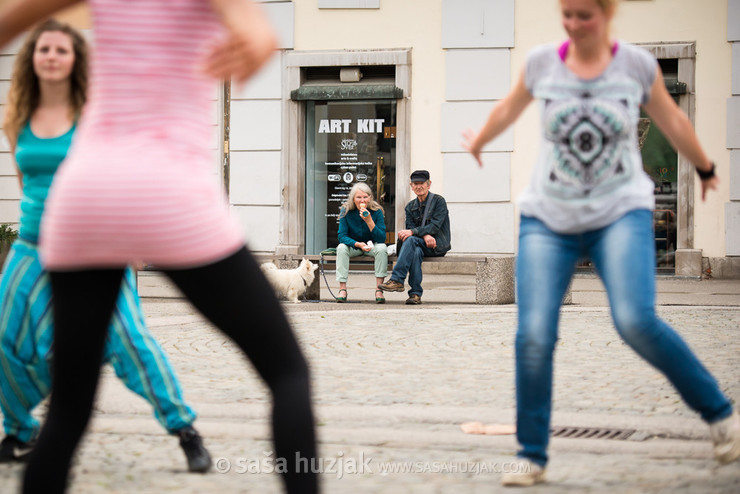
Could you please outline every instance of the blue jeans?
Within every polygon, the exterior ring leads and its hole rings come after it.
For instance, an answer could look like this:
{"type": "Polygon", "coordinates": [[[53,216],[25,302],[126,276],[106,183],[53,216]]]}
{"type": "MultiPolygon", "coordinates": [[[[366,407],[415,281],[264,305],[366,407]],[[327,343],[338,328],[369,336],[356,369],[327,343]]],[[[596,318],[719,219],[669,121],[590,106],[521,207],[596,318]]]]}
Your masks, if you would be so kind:
{"type": "Polygon", "coordinates": [[[515,342],[516,356],[517,438],[522,448],[518,455],[543,466],[547,463],[552,391],[553,353],[558,334],[559,309],[578,260],[587,257],[591,259],[606,288],[613,320],[620,337],[643,358],[666,376],[690,407],[700,413],[705,421],[711,423],[729,416],[733,407],[720,390],[715,380],[676,332],[655,314],[655,250],[651,210],[634,210],[604,228],[579,234],[558,234],[549,229],[538,219],[522,216],[517,261],[518,328],[515,342]]]}
{"type": "Polygon", "coordinates": [[[423,293],[421,284],[423,279],[422,272],[422,261],[425,256],[431,257],[435,255],[433,249],[428,248],[423,238],[415,236],[411,236],[403,241],[395,266],[392,273],[390,279],[403,284],[407,276],[410,289],[408,292],[409,296],[415,294],[421,297],[423,293]]]}

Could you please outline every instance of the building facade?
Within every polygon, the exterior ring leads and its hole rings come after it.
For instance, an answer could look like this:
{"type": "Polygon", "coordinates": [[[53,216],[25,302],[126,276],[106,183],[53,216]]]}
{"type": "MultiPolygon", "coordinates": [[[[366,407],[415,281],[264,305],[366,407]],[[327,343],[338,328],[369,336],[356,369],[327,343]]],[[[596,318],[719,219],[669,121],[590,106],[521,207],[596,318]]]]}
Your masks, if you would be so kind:
{"type": "MultiPolygon", "coordinates": [[[[529,180],[539,144],[538,105],[531,105],[517,123],[486,148],[481,170],[460,146],[462,130],[480,127],[496,101],[502,98],[521,72],[527,52],[537,45],[564,40],[556,0],[276,0],[262,2],[280,35],[280,49],[266,68],[243,89],[227,84],[214,90],[214,174],[222,178],[233,210],[243,224],[250,247],[255,251],[315,254],[336,244],[336,216],[350,186],[359,181],[367,181],[386,209],[388,242],[395,242],[395,232],[403,226],[403,207],[411,197],[407,178],[414,169],[430,170],[433,191],[444,195],[450,208],[453,253],[517,253],[517,197],[529,180]]],[[[655,182],[656,210],[654,214],[659,268],[694,277],[709,269],[715,277],[740,277],[740,0],[622,0],[612,28],[614,38],[643,46],[659,58],[669,91],[694,124],[701,143],[716,163],[721,188],[701,202],[699,184],[691,165],[671,151],[658,129],[650,127],[643,152],[646,169],[655,182]]],[[[6,146],[0,149],[0,222],[17,222],[18,188],[6,146]]],[[[14,47],[0,55],[0,99],[5,97],[14,47]]],[[[90,27],[84,10],[64,14],[81,28],[90,27]]]]}

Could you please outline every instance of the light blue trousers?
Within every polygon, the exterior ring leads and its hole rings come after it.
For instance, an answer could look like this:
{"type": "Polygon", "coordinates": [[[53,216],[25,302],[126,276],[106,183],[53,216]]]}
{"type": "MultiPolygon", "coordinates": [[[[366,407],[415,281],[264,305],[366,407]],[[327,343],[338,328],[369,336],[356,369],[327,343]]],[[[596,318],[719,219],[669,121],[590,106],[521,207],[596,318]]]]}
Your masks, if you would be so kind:
{"type": "MultiPolygon", "coordinates": [[[[39,422],[30,413],[50,393],[53,332],[53,318],[49,277],[40,264],[36,245],[19,239],[13,244],[5,265],[0,282],[0,407],[2,411],[5,434],[12,435],[25,442],[34,439],[39,431],[39,422]]],[[[189,425],[195,420],[196,414],[184,401],[181,388],[165,354],[146,326],[135,284],[135,273],[127,268],[111,322],[104,352],[104,361],[112,365],[117,375],[128,388],[148,401],[153,407],[155,416],[164,428],[171,433],[189,425]]]]}
{"type": "Polygon", "coordinates": [[[372,249],[368,252],[352,247],[340,243],[337,248],[336,271],[336,280],[339,282],[347,282],[349,271],[350,258],[364,255],[374,257],[374,270],[376,278],[384,278],[387,276],[388,256],[386,243],[374,244],[372,249]]]}

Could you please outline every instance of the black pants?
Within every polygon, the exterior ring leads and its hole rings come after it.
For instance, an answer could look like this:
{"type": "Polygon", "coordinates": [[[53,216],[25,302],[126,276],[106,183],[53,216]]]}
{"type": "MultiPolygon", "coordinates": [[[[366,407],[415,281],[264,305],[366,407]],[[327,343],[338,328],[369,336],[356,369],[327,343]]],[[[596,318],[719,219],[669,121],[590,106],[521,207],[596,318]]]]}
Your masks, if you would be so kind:
{"type": "MultiPolygon", "coordinates": [[[[308,367],[283,311],[272,290],[252,256],[243,248],[232,256],[208,266],[165,272],[198,310],[235,342],[248,357],[271,391],[273,402],[272,421],[276,458],[285,458],[288,470],[283,477],[288,493],[317,493],[317,476],[304,468],[316,455],[313,415],[311,406],[308,367]],[[296,462],[297,457],[308,458],[308,462],[296,462]]],[[[99,376],[107,330],[117,297],[123,273],[122,268],[51,273],[55,327],[52,392],[48,415],[25,473],[23,493],[61,493],[65,490],[72,457],[90,418],[99,376]]]]}

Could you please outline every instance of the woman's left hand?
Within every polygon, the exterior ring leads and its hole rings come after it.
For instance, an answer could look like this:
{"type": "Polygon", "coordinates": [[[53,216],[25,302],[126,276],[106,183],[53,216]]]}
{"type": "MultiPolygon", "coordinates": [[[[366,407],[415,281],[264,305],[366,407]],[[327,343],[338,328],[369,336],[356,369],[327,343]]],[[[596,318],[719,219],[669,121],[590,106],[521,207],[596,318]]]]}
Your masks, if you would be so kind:
{"type": "Polygon", "coordinates": [[[477,134],[471,129],[467,129],[462,133],[463,142],[461,143],[462,147],[474,157],[481,169],[483,166],[481,155],[481,150],[476,144],[477,134]]]}
{"type": "Polygon", "coordinates": [[[369,210],[365,207],[361,207],[359,210],[360,217],[369,225],[373,222],[372,217],[369,210]]]}
{"type": "Polygon", "coordinates": [[[705,200],[708,189],[717,190],[719,181],[718,176],[714,176],[705,180],[701,180],[702,192],[701,197],[703,202],[705,200]]]}

